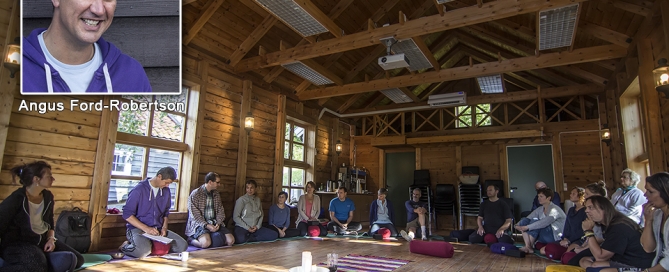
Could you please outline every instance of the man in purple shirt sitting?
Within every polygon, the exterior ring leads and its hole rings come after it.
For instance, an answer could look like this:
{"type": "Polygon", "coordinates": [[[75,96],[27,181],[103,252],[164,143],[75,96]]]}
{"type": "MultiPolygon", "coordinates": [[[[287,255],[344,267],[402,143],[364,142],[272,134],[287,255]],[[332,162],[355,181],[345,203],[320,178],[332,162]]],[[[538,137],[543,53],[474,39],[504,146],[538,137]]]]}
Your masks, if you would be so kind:
{"type": "Polygon", "coordinates": [[[152,240],[142,235],[145,233],[157,236],[165,236],[172,239],[170,251],[178,253],[185,251],[189,245],[180,235],[168,230],[168,218],[171,205],[171,196],[169,186],[172,182],[176,182],[176,172],[174,168],[170,167],[164,167],[159,170],[153,178],[147,178],[141,182],[130,191],[126,204],[123,209],[123,218],[128,222],[126,234],[127,240],[119,249],[127,255],[138,258],[142,258],[148,256],[152,250],[152,240]]]}
{"type": "Polygon", "coordinates": [[[417,188],[412,191],[412,199],[405,202],[405,207],[407,211],[407,224],[406,231],[402,230],[400,233],[402,237],[408,241],[410,241],[416,237],[420,237],[424,240],[427,240],[428,235],[426,231],[426,226],[425,224],[428,213],[427,208],[428,208],[427,203],[420,201],[421,195],[421,189],[417,188]],[[421,232],[417,232],[417,229],[420,227],[421,232]]]}

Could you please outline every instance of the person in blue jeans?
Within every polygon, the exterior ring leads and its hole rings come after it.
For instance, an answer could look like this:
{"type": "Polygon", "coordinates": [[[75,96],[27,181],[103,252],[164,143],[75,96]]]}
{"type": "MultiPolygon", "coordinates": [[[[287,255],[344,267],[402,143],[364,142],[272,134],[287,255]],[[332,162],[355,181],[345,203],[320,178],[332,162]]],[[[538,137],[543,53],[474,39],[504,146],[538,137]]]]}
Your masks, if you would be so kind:
{"type": "Polygon", "coordinates": [[[519,249],[527,253],[533,253],[534,244],[537,242],[548,244],[559,240],[567,217],[560,207],[551,202],[554,193],[552,189],[545,187],[537,190],[537,197],[541,206],[533,211],[526,217],[521,219],[519,223],[515,227],[516,230],[521,231],[525,245],[519,249]]]}

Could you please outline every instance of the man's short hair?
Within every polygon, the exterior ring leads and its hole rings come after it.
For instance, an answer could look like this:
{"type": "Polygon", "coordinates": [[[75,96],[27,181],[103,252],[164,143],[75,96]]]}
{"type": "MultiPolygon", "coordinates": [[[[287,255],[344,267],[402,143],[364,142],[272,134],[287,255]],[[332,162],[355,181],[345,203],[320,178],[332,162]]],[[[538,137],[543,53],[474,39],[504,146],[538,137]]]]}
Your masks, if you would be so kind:
{"type": "Polygon", "coordinates": [[[167,179],[172,180],[175,182],[177,182],[177,175],[175,169],[172,167],[168,166],[168,167],[161,168],[156,174],[156,176],[161,175],[162,180],[166,180],[167,179]]]}
{"type": "Polygon", "coordinates": [[[215,182],[218,177],[219,179],[219,174],[218,174],[214,172],[209,172],[205,177],[205,184],[211,181],[214,182],[215,182]]]}
{"type": "Polygon", "coordinates": [[[337,189],[345,190],[343,191],[346,192],[348,191],[346,187],[342,186],[337,189]]]}
{"type": "Polygon", "coordinates": [[[278,197],[281,197],[279,196],[283,195],[287,198],[285,199],[288,199],[288,193],[284,191],[282,191],[278,193],[278,197]]]}
{"type": "Polygon", "coordinates": [[[257,188],[258,186],[257,187],[257,182],[254,180],[249,180],[247,181],[246,181],[245,185],[247,185],[251,184],[255,187],[257,188]]]}
{"type": "Polygon", "coordinates": [[[500,189],[498,185],[494,184],[490,184],[486,187],[486,191],[488,187],[493,186],[496,191],[499,191],[500,189]]]}
{"type": "Polygon", "coordinates": [[[539,188],[541,189],[537,190],[537,194],[543,194],[546,198],[550,198],[552,202],[554,195],[554,193],[552,189],[548,187],[543,187],[545,188],[539,188]]]}
{"type": "Polygon", "coordinates": [[[378,194],[388,195],[386,194],[388,194],[388,190],[385,188],[381,188],[378,190],[378,194]]]}

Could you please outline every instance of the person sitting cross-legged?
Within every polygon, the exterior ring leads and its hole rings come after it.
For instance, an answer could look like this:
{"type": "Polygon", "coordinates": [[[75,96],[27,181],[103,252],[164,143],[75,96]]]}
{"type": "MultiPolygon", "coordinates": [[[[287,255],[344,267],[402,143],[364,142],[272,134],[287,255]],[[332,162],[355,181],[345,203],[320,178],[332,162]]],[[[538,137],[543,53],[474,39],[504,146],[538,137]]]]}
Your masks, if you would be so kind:
{"type": "Polygon", "coordinates": [[[421,189],[417,188],[412,191],[412,199],[405,202],[405,207],[407,211],[407,222],[406,231],[402,230],[400,233],[402,237],[408,241],[410,241],[416,237],[420,237],[424,240],[427,240],[427,235],[425,222],[428,214],[427,207],[427,203],[420,201],[421,193],[421,189]],[[418,227],[420,227],[421,232],[419,233],[416,232],[418,227]]]}
{"type": "Polygon", "coordinates": [[[538,190],[537,197],[541,205],[525,218],[522,218],[515,229],[522,232],[523,239],[525,244],[520,250],[527,253],[534,253],[533,249],[535,242],[540,242],[546,244],[554,242],[559,240],[566,220],[566,216],[560,207],[550,201],[554,194],[550,188],[545,187],[538,190]]]}
{"type": "Polygon", "coordinates": [[[255,194],[257,188],[257,184],[255,180],[248,180],[245,185],[246,187],[246,194],[237,199],[234,209],[233,216],[235,224],[234,234],[236,243],[240,244],[245,243],[248,241],[254,242],[261,241],[270,241],[278,239],[278,234],[268,228],[262,227],[263,217],[263,211],[261,201],[255,194]]]}
{"type": "Polygon", "coordinates": [[[224,225],[225,215],[221,200],[220,194],[217,189],[220,182],[220,177],[217,173],[209,172],[205,177],[205,183],[201,186],[191,192],[188,201],[188,210],[189,214],[185,234],[189,239],[191,245],[201,248],[207,248],[211,246],[219,247],[225,245],[231,246],[234,242],[234,237],[224,225]]]}
{"type": "Polygon", "coordinates": [[[370,212],[369,217],[371,225],[370,226],[370,236],[376,234],[379,229],[384,228],[389,229],[391,237],[395,237],[399,235],[393,223],[394,221],[394,210],[391,202],[386,197],[388,193],[388,189],[382,188],[378,190],[378,199],[373,201],[370,206],[370,212]]]}
{"type": "Polygon", "coordinates": [[[287,192],[281,191],[277,196],[277,203],[269,207],[269,219],[266,227],[271,230],[277,233],[279,238],[288,238],[298,236],[301,232],[298,230],[293,228],[289,228],[290,222],[290,207],[285,203],[288,197],[287,192]]]}
{"type": "Polygon", "coordinates": [[[354,203],[351,199],[347,198],[347,189],[343,186],[338,189],[337,193],[338,197],[330,200],[329,211],[331,219],[327,226],[327,230],[334,232],[335,234],[342,235],[348,232],[356,232],[362,230],[362,225],[358,222],[352,222],[353,218],[353,213],[355,209],[354,203]]]}
{"type": "Polygon", "coordinates": [[[514,244],[514,239],[504,233],[509,229],[512,221],[512,217],[511,210],[505,202],[501,201],[498,197],[499,188],[495,185],[487,185],[486,192],[488,199],[481,203],[477,220],[478,229],[468,237],[471,243],[483,243],[481,242],[492,243],[501,242],[510,244],[514,244]]]}
{"type": "Polygon", "coordinates": [[[299,232],[299,236],[303,236],[307,235],[310,226],[314,226],[319,228],[319,232],[318,236],[322,237],[327,235],[327,228],[321,224],[318,217],[321,216],[321,201],[319,196],[315,194],[315,183],[312,181],[308,181],[305,187],[305,194],[301,195],[298,201],[297,209],[298,213],[298,217],[296,223],[297,228],[299,232]]]}

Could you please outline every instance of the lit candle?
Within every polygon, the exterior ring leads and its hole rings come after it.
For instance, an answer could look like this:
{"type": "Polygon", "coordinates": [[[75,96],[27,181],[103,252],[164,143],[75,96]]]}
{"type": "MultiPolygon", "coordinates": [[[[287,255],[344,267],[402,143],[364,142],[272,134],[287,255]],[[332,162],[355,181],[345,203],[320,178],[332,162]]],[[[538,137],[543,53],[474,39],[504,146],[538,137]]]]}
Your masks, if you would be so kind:
{"type": "Polygon", "coordinates": [[[311,271],[312,261],[312,257],[311,252],[307,251],[304,251],[302,255],[302,271],[305,272],[309,272],[311,271]]]}

